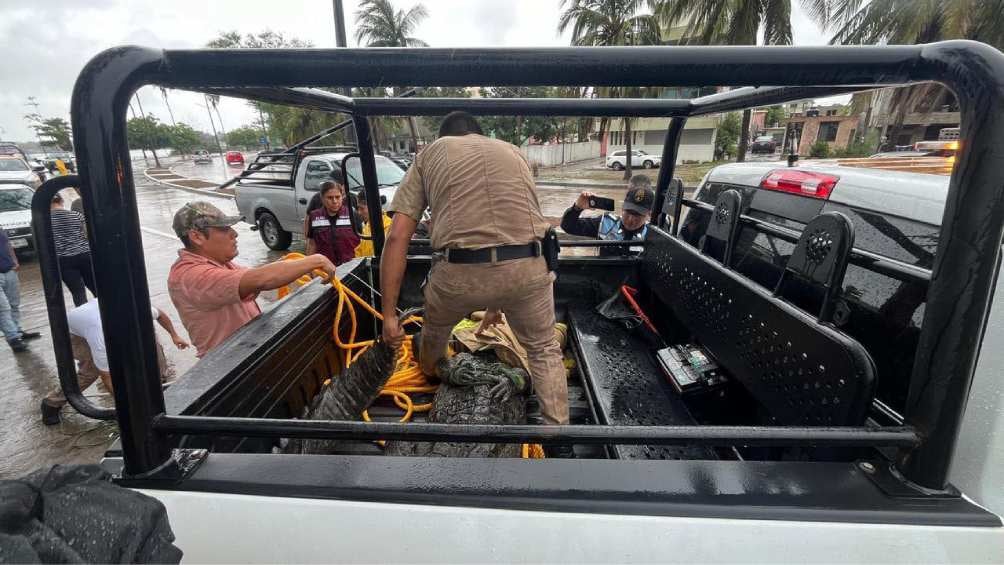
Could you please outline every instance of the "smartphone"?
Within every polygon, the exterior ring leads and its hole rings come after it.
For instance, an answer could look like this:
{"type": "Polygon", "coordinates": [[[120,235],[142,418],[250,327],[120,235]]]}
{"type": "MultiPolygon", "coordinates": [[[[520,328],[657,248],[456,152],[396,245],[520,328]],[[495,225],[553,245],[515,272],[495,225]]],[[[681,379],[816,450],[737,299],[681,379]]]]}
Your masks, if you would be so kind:
{"type": "Polygon", "coordinates": [[[613,199],[601,197],[594,196],[590,197],[589,204],[591,208],[612,211],[614,210],[615,203],[613,199]]]}

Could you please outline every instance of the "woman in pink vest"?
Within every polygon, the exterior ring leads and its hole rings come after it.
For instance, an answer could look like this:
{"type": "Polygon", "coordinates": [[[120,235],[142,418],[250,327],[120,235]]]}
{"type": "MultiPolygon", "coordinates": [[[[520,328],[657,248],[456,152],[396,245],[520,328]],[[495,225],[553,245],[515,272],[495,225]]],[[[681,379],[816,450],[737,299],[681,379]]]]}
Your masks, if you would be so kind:
{"type": "Polygon", "coordinates": [[[354,251],[360,240],[353,230],[349,213],[345,200],[344,191],[340,185],[332,181],[326,181],[320,185],[321,207],[310,212],[307,217],[306,235],[307,239],[306,252],[308,256],[316,252],[328,257],[336,266],[354,258],[354,251]]]}

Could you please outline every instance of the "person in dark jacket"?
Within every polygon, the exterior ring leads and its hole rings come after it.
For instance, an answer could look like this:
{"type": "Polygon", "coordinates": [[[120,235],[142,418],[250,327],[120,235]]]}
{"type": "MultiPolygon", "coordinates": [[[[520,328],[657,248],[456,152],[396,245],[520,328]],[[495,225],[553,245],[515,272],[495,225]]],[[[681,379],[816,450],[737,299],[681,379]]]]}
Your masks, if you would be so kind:
{"type": "MultiPolygon", "coordinates": [[[[643,175],[636,175],[630,181],[629,188],[622,205],[622,215],[618,216],[610,212],[595,217],[581,218],[581,212],[591,209],[590,200],[594,195],[587,191],[581,193],[572,207],[568,208],[563,215],[560,227],[568,234],[594,238],[609,241],[621,241],[644,240],[647,233],[649,219],[654,199],[650,178],[643,175]]],[[[635,254],[642,250],[641,245],[621,248],[613,247],[600,248],[600,256],[635,254]]]]}
{"type": "Polygon", "coordinates": [[[353,229],[345,197],[345,193],[341,186],[332,181],[327,181],[321,184],[320,192],[322,207],[309,213],[307,220],[307,240],[306,251],[307,255],[319,253],[325,256],[337,265],[347,262],[355,257],[355,249],[360,240],[353,229]]]}

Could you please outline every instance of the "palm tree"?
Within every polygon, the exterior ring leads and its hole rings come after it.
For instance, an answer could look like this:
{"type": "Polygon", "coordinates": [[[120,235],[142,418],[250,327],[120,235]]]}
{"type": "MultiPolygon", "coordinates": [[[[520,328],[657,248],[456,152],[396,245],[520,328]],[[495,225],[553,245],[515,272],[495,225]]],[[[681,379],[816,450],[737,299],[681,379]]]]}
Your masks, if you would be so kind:
{"type": "MultiPolygon", "coordinates": [[[[970,39],[984,42],[1004,50],[1004,20],[1000,16],[1004,11],[1004,0],[873,0],[865,4],[858,0],[827,0],[817,4],[810,14],[827,28],[835,30],[830,42],[836,44],[917,44],[949,39],[970,39]]],[[[908,110],[930,111],[943,105],[955,97],[952,93],[940,85],[926,84],[897,89],[889,102],[894,116],[888,138],[894,141],[901,129],[908,110]]]]}
{"type": "MultiPolygon", "coordinates": [[[[792,41],[791,20],[791,0],[649,0],[650,5],[658,20],[668,27],[681,24],[688,26],[681,43],[704,45],[756,45],[761,34],[765,45],[790,45],[792,41]]],[[[800,0],[808,12],[818,21],[825,21],[832,0],[800,0]]],[[[737,159],[743,162],[748,147],[751,110],[747,109],[743,113],[737,159]]]]}
{"type": "Polygon", "coordinates": [[[356,14],[356,32],[355,37],[358,44],[364,44],[369,47],[428,47],[427,43],[413,36],[415,29],[421,21],[428,17],[428,10],[421,4],[417,4],[406,12],[402,10],[395,11],[390,0],[361,0],[359,9],[356,14]]]}
{"type": "MultiPolygon", "coordinates": [[[[564,10],[559,17],[558,30],[562,34],[571,27],[573,45],[584,46],[622,46],[659,44],[660,32],[658,21],[652,14],[644,13],[645,0],[562,0],[561,6],[564,10]]],[[[627,153],[624,178],[629,180],[632,175],[631,152],[631,119],[623,118],[627,153]]],[[[598,88],[598,93],[603,96],[613,97],[636,96],[642,94],[642,89],[635,88],[598,88]]],[[[603,135],[606,121],[601,121],[600,137],[603,135]]]]}
{"type": "MultiPolygon", "coordinates": [[[[413,36],[415,30],[422,20],[428,17],[428,10],[420,2],[406,12],[402,10],[395,11],[390,0],[361,0],[359,9],[356,13],[356,32],[355,37],[358,44],[364,44],[368,47],[428,47],[427,43],[413,36]]],[[[407,121],[415,151],[418,152],[418,133],[417,122],[414,117],[408,117],[407,121]]],[[[399,95],[398,89],[394,89],[392,96],[399,95]]]]}

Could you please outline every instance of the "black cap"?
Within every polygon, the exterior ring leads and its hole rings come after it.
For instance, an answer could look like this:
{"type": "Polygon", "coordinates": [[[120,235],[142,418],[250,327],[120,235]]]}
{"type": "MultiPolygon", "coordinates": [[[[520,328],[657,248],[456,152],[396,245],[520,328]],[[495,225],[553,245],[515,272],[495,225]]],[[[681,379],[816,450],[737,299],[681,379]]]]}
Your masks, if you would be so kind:
{"type": "Polygon", "coordinates": [[[641,214],[646,214],[650,213],[654,202],[654,195],[653,191],[647,188],[635,188],[628,191],[622,206],[623,210],[627,210],[641,214]]]}

